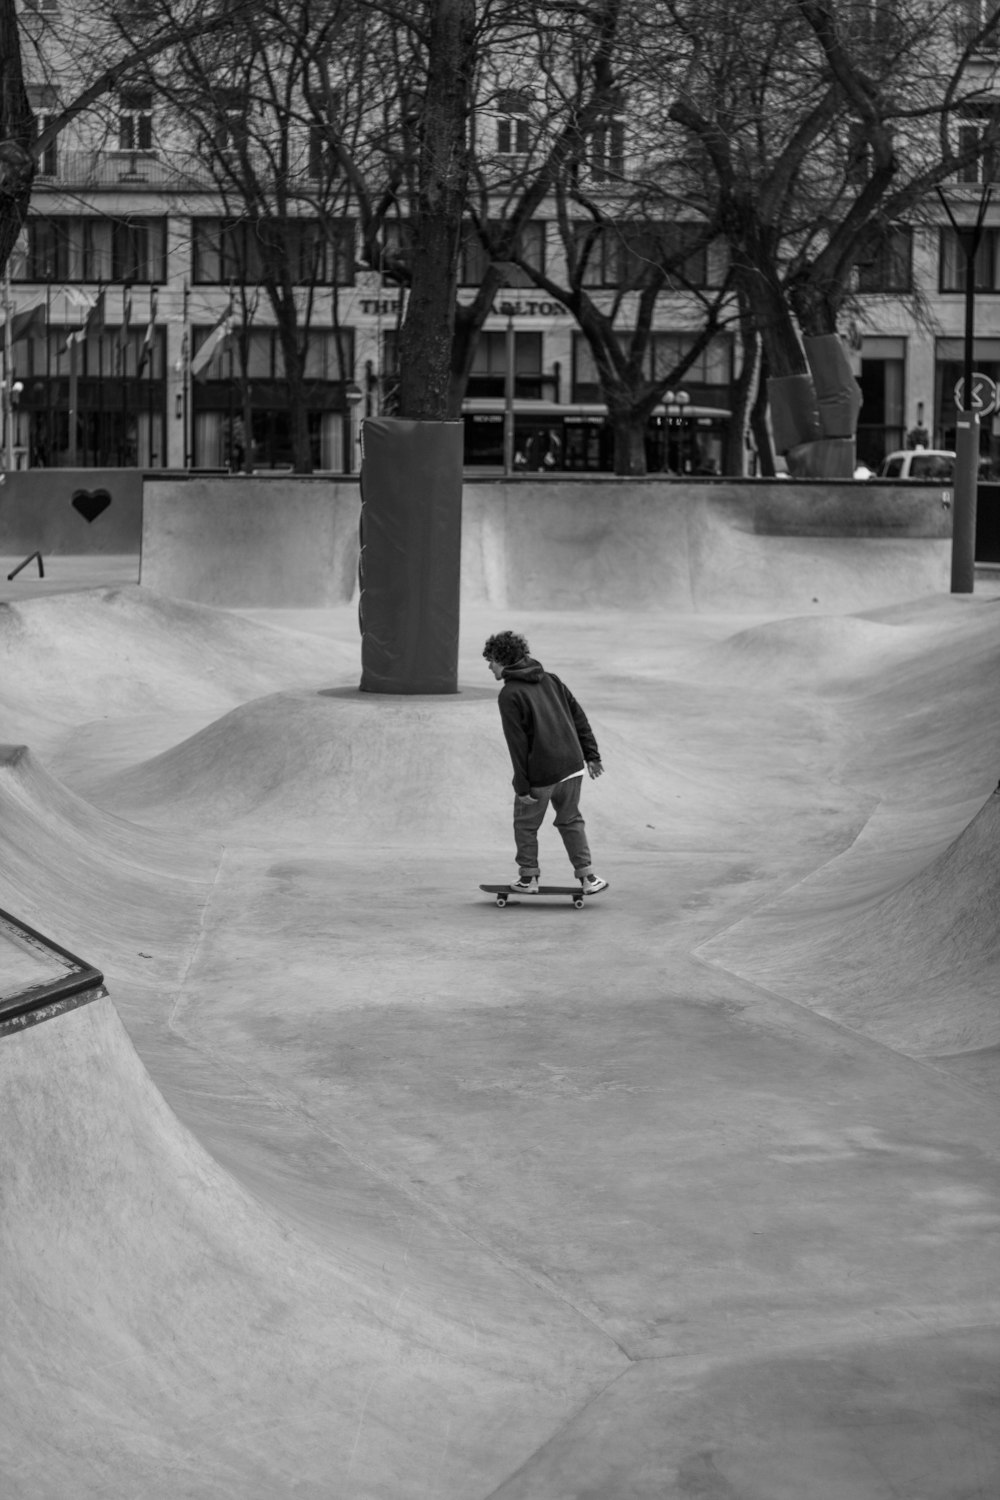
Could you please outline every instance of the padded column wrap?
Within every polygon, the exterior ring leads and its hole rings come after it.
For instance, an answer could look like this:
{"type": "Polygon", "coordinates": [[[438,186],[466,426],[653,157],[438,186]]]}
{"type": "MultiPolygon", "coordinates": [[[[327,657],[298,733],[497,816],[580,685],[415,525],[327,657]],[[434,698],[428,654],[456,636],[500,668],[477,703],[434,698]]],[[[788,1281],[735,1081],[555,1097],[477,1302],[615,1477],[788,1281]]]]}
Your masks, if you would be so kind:
{"type": "Polygon", "coordinates": [[[364,420],[363,439],[359,622],[362,636],[362,691],[401,694],[457,693],[460,588],[463,425],[459,422],[419,422],[379,417],[364,420]]]}

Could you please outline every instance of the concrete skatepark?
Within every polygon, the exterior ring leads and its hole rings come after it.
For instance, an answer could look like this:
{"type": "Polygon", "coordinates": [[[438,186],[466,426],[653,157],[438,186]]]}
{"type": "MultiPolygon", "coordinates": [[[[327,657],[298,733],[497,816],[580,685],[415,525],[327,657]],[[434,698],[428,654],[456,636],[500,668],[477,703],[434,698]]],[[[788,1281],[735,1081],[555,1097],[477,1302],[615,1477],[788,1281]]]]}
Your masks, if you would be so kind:
{"type": "MultiPolygon", "coordinates": [[[[489,517],[473,495],[464,562],[460,694],[442,699],[361,696],[350,569],[338,553],[336,600],[205,601],[224,578],[179,512],[144,537],[143,558],[54,556],[44,582],[19,574],[0,606],[0,907],[101,970],[107,991],[0,1038],[3,1185],[0,1470],[10,1499],[221,1497],[794,1500],[962,1500],[999,1494],[997,1230],[998,909],[1000,584],[980,578],[974,596],[948,595],[946,536],[789,535],[763,517],[725,527],[728,503],[594,532],[595,513],[565,511],[534,533],[515,496],[489,517]],[[513,875],[509,772],[482,640],[516,627],[587,708],[608,773],[583,791],[596,864],[612,886],[580,912],[556,903],[495,908],[477,883],[513,875]]],[[[261,521],[247,512],[244,560],[231,536],[232,579],[263,577],[261,521]]],[[[0,934],[0,957],[15,980],[42,959],[0,934]]],[[[543,876],[569,873],[555,831],[544,829],[543,876]]]]}

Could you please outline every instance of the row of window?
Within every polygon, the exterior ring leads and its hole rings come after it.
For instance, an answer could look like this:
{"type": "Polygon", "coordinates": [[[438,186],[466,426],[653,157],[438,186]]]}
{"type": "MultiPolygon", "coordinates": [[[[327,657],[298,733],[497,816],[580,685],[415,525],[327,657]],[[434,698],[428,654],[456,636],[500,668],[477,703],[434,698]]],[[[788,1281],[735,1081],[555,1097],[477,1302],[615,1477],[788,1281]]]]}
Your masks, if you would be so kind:
{"type": "MultiPolygon", "coordinates": [[[[167,372],[165,330],[157,325],[148,343],[144,327],[112,325],[90,330],[73,351],[78,377],[104,379],[108,377],[162,379],[167,372]]],[[[231,380],[242,372],[244,357],[246,378],[260,382],[285,379],[284,357],[276,328],[245,328],[198,372],[207,380],[231,380]]],[[[307,381],[348,382],[355,367],[354,330],[309,329],[304,375],[307,381]]],[[[65,330],[48,328],[34,331],[15,345],[15,369],[22,380],[62,378],[71,370],[65,330]]],[[[214,329],[196,325],[191,329],[191,351],[194,359],[214,329]]]]}
{"type": "MultiPolygon", "coordinates": [[[[350,220],[274,219],[227,221],[216,217],[191,220],[192,278],[195,285],[258,284],[271,266],[290,269],[295,285],[348,286],[354,283],[355,226],[350,220]]],[[[14,279],[31,282],[162,283],[166,281],[167,218],[110,219],[93,216],[34,216],[28,221],[26,254],[13,266],[14,279]]],[[[572,251],[581,264],[583,285],[594,288],[640,287],[669,267],[665,285],[720,285],[720,269],[705,245],[698,245],[698,227],[681,224],[650,225],[625,223],[602,227],[579,225],[572,251]]],[[[478,236],[470,230],[461,247],[459,284],[478,287],[490,261],[478,236]]],[[[541,273],[545,271],[545,223],[535,220],[523,230],[518,250],[526,263],[541,273]]],[[[407,253],[407,223],[387,225],[387,257],[407,253]]],[[[513,269],[510,285],[530,285],[528,274],[513,269]]]]}
{"type": "MultiPolygon", "coordinates": [[[[258,285],[270,265],[290,267],[294,284],[335,287],[355,284],[354,223],[297,219],[228,222],[217,217],[191,220],[192,279],[195,285],[258,285]]],[[[159,217],[35,216],[28,220],[26,253],[12,260],[13,279],[30,283],[163,284],[167,281],[167,218],[159,217]]],[[[625,222],[610,226],[579,225],[571,252],[581,264],[583,285],[592,289],[640,288],[666,269],[664,289],[720,287],[724,269],[722,256],[698,241],[698,226],[679,224],[650,225],[625,222]]],[[[880,241],[870,259],[857,267],[858,290],[863,293],[906,293],[913,289],[913,232],[901,227],[880,241]]],[[[966,254],[953,229],[940,229],[939,290],[944,293],[965,291],[966,254]]],[[[975,264],[975,288],[980,291],[1000,291],[1000,228],[984,229],[975,264]]],[[[485,274],[489,258],[478,237],[470,232],[463,245],[459,269],[460,286],[479,286],[485,274]]],[[[526,263],[542,274],[545,270],[546,223],[534,220],[522,233],[519,252],[526,263]]],[[[389,225],[387,255],[405,252],[406,224],[389,225]]],[[[531,285],[527,273],[514,270],[508,279],[513,286],[531,285]]]]}

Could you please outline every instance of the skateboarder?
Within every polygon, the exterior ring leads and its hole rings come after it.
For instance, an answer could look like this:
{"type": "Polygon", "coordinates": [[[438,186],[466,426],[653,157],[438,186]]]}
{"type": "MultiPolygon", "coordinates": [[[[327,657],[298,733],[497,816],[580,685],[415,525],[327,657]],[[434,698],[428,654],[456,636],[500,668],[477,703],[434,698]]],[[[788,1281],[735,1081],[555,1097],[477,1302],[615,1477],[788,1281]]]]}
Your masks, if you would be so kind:
{"type": "Polygon", "coordinates": [[[498,700],[503,730],[514,768],[514,832],[520,879],[509,887],[512,891],[537,895],[539,879],[538,832],[550,802],[555,810],[555,821],[576,875],[587,894],[605,889],[607,882],[593,872],[584,821],[578,803],[585,770],[593,780],[603,774],[598,746],[586,716],[567,687],[529,654],[528,642],[522,635],[507,630],[489,637],[482,652],[495,678],[503,683],[498,700]]]}

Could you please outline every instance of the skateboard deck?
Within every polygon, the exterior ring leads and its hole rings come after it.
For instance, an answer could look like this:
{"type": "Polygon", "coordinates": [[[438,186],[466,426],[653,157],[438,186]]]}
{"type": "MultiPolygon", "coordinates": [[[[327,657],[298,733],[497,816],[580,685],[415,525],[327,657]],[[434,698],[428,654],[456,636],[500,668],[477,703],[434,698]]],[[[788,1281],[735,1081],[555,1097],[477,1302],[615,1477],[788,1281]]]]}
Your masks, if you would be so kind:
{"type": "MultiPolygon", "coordinates": [[[[499,907],[505,907],[508,901],[535,900],[535,894],[514,891],[510,890],[509,885],[481,884],[480,889],[495,896],[495,904],[499,907]]],[[[583,908],[586,898],[585,894],[580,886],[553,886],[539,885],[537,896],[564,896],[570,898],[574,907],[583,908]]]]}

